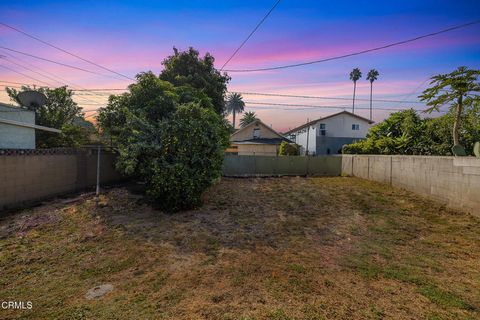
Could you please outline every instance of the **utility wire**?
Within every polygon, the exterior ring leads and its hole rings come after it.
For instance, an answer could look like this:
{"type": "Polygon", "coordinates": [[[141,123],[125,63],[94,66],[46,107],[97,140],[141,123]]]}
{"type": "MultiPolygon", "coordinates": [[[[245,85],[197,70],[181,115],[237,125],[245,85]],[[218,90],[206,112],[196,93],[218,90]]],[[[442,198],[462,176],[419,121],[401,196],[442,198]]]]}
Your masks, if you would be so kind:
{"type": "Polygon", "coordinates": [[[78,55],[68,51],[34,36],[16,28],[7,24],[0,22],[0,25],[2,25],[13,30],[22,34],[28,37],[60,51],[77,58],[83,61],[110,72],[120,76],[129,80],[131,80],[135,81],[135,79],[113,70],[105,67],[92,61],[86,59],[78,55]]]}
{"type": "MultiPolygon", "coordinates": [[[[335,97],[313,96],[299,95],[277,94],[272,93],[242,92],[231,92],[233,93],[237,93],[245,95],[269,96],[282,97],[304,98],[309,99],[316,99],[339,100],[346,100],[351,101],[352,99],[351,98],[339,97],[335,97]]],[[[405,103],[421,103],[423,102],[415,101],[396,100],[376,99],[372,99],[373,102],[385,102],[400,103],[398,102],[405,103]]],[[[359,101],[370,101],[370,99],[365,99],[357,98],[354,100],[359,101]]]]}
{"type": "MultiPolygon", "coordinates": [[[[278,97],[287,97],[298,98],[315,99],[338,100],[342,100],[351,101],[351,98],[341,97],[327,97],[321,96],[299,95],[280,94],[270,93],[249,92],[235,91],[229,91],[232,93],[237,93],[245,95],[271,96],[278,97]]],[[[125,91],[129,88],[94,88],[92,89],[75,89],[72,91],[79,92],[88,92],[117,91],[125,91]]],[[[373,102],[398,103],[423,103],[419,101],[396,100],[382,99],[372,99],[373,102]]],[[[6,81],[0,80],[0,83],[10,83],[22,85],[30,85],[23,83],[6,81]]],[[[365,101],[369,102],[369,99],[356,98],[356,101],[365,101]]],[[[412,95],[411,94],[406,95],[412,95]]]]}
{"type": "MultiPolygon", "coordinates": [[[[245,101],[245,104],[262,105],[284,106],[296,107],[315,108],[324,108],[345,109],[351,107],[349,106],[327,106],[313,105],[295,104],[279,103],[257,102],[249,101],[245,101]]],[[[398,111],[407,110],[404,108],[374,108],[374,110],[396,111],[398,111]]],[[[371,109],[368,107],[361,107],[358,109],[371,109]]],[[[417,111],[421,111],[423,110],[419,110],[413,109],[417,111]]],[[[295,110],[297,109],[293,109],[291,110],[295,110]]],[[[411,108],[406,108],[409,109],[411,108]]]]}
{"type": "Polygon", "coordinates": [[[37,56],[35,55],[20,51],[2,46],[0,46],[0,49],[2,49],[17,53],[23,55],[31,57],[37,59],[49,62],[55,64],[74,69],[92,74],[98,75],[111,78],[117,79],[119,78],[103,74],[93,71],[78,67],[67,64],[60,62],[37,56]]]}
{"type": "Polygon", "coordinates": [[[229,63],[238,52],[253,35],[262,24],[268,17],[277,6],[280,2],[282,0],[278,0],[275,4],[262,19],[250,33],[247,37],[233,53],[223,65],[220,70],[221,71],[223,70],[225,66],[229,63]]]}
{"type": "Polygon", "coordinates": [[[338,56],[323,59],[300,63],[294,64],[271,67],[258,68],[254,69],[234,69],[224,70],[227,72],[251,72],[266,71],[282,69],[290,68],[308,65],[341,59],[353,56],[355,56],[375,51],[377,51],[396,46],[419,40],[425,38],[435,36],[440,34],[467,27],[480,23],[480,20],[476,20],[471,22],[455,26],[435,32],[426,34],[413,38],[397,42],[392,43],[382,46],[364,50],[356,52],[338,56]]]}
{"type": "Polygon", "coordinates": [[[37,82],[43,83],[50,87],[53,85],[49,83],[35,78],[21,72],[15,70],[11,68],[4,65],[0,65],[0,67],[2,67],[8,70],[18,74],[23,75],[23,76],[31,79],[37,82]]]}

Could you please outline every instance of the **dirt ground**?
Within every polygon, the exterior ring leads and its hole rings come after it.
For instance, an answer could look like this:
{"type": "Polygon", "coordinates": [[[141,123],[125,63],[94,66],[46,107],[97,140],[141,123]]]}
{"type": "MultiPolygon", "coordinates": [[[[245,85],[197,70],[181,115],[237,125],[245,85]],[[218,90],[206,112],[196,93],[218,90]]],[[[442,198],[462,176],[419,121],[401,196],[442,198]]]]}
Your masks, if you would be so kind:
{"type": "Polygon", "coordinates": [[[204,205],[196,210],[172,214],[160,212],[127,188],[107,189],[98,207],[91,197],[72,203],[56,201],[0,219],[0,301],[32,301],[32,310],[0,310],[0,319],[268,319],[480,319],[480,219],[455,211],[406,191],[355,178],[338,177],[334,178],[280,178],[224,179],[205,194],[204,205]],[[99,299],[89,300],[84,297],[88,290],[102,284],[113,284],[113,290],[99,299]]]}

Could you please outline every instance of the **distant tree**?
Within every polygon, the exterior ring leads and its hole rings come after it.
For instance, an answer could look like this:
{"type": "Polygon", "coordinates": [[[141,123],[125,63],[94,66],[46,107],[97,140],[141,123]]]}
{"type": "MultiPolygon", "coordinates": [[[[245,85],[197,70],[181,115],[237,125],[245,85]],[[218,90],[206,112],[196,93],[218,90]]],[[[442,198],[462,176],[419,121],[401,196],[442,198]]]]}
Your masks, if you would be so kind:
{"type": "Polygon", "coordinates": [[[373,86],[373,82],[376,81],[379,75],[379,73],[376,69],[372,69],[368,72],[366,80],[370,81],[370,120],[372,120],[372,100],[373,86]]]}
{"type": "Polygon", "coordinates": [[[255,121],[259,119],[257,117],[255,113],[256,112],[249,111],[251,112],[246,112],[242,118],[241,117],[240,124],[242,128],[255,121]]]}
{"type": "Polygon", "coordinates": [[[300,151],[298,145],[291,143],[286,142],[288,141],[284,141],[280,144],[279,149],[279,155],[292,155],[292,156],[301,154],[300,153],[300,151]]]}
{"type": "Polygon", "coordinates": [[[225,111],[225,95],[230,78],[226,73],[222,73],[214,68],[214,57],[207,53],[201,58],[198,51],[190,47],[189,50],[181,52],[173,47],[174,54],[168,57],[162,62],[164,69],[160,74],[159,78],[172,84],[176,87],[181,87],[187,85],[197,90],[197,92],[203,93],[210,99],[214,109],[218,114],[223,115],[225,111]]]}
{"type": "Polygon", "coordinates": [[[77,105],[73,100],[73,91],[69,89],[65,86],[52,89],[48,88],[32,88],[23,86],[20,90],[6,87],[6,91],[12,101],[19,103],[18,96],[19,92],[34,90],[46,95],[47,103],[42,106],[33,106],[31,107],[35,113],[35,118],[36,124],[62,130],[61,134],[37,130],[36,135],[36,147],[41,148],[66,147],[74,147],[84,143],[88,142],[88,136],[91,132],[85,127],[84,121],[86,121],[82,112],[82,108],[77,105]]]}
{"type": "Polygon", "coordinates": [[[355,103],[356,85],[357,81],[362,77],[362,74],[359,68],[354,68],[350,74],[349,76],[351,81],[352,80],[354,84],[353,99],[352,111],[354,114],[355,103]]]}
{"type": "Polygon", "coordinates": [[[425,90],[419,97],[422,101],[426,101],[429,107],[426,112],[440,111],[440,107],[444,105],[450,105],[450,110],[454,110],[454,119],[452,131],[453,145],[460,145],[460,133],[462,117],[466,108],[472,108],[480,99],[476,93],[480,92],[480,85],[478,78],[480,74],[480,70],[471,70],[466,67],[460,67],[451,73],[437,75],[431,78],[433,80],[429,83],[433,86],[425,90]]]}
{"type": "Polygon", "coordinates": [[[227,111],[228,114],[232,114],[233,116],[233,127],[235,130],[235,124],[236,114],[242,113],[244,110],[245,104],[242,99],[243,99],[241,95],[237,93],[232,93],[228,95],[226,103],[227,111]]]}

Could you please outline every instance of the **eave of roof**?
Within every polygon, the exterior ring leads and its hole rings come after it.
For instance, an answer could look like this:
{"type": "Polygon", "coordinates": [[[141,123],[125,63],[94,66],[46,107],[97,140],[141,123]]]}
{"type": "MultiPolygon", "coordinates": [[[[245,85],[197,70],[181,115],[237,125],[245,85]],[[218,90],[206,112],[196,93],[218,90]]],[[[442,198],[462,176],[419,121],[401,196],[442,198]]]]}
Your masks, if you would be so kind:
{"type": "Polygon", "coordinates": [[[58,133],[61,133],[61,130],[56,129],[38,125],[27,123],[17,121],[6,119],[0,118],[0,123],[2,123],[10,125],[23,127],[40,130],[58,133]]]}

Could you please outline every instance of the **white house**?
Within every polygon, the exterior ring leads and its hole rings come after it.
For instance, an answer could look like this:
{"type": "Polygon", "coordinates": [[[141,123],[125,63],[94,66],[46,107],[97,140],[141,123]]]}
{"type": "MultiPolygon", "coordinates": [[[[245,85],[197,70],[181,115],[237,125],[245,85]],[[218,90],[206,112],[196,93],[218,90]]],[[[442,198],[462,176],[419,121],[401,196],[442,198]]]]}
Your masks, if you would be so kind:
{"type": "Polygon", "coordinates": [[[35,112],[30,110],[2,103],[0,103],[0,149],[35,149],[35,130],[40,130],[58,133],[60,133],[60,130],[46,127],[35,124],[35,112]]]}
{"type": "Polygon", "coordinates": [[[327,116],[307,123],[291,130],[284,134],[285,136],[296,143],[301,146],[301,153],[306,154],[307,149],[309,155],[317,155],[336,154],[341,153],[342,146],[365,138],[368,131],[373,121],[354,114],[350,112],[345,111],[327,116]]]}

